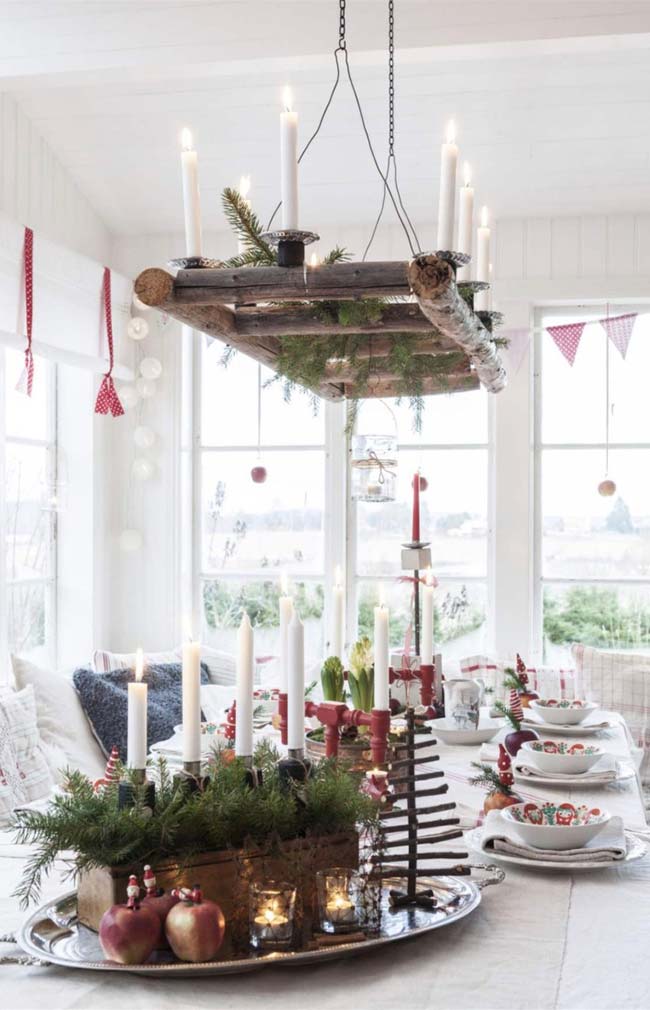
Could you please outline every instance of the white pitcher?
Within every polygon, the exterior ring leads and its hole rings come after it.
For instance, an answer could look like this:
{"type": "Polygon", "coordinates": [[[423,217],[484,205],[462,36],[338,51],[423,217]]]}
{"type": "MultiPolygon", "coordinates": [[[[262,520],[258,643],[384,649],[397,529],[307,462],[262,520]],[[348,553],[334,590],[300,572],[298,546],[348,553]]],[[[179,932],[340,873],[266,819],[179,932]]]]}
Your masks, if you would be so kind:
{"type": "Polygon", "coordinates": [[[482,690],[480,685],[474,679],[464,678],[457,678],[443,681],[445,708],[445,718],[457,730],[472,730],[478,728],[480,703],[482,690]]]}

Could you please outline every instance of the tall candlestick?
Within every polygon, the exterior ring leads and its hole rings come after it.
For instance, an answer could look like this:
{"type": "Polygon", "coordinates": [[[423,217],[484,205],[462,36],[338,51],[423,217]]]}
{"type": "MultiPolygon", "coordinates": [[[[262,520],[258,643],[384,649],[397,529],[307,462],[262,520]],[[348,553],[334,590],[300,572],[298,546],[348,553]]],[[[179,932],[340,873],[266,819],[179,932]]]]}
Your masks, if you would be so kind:
{"type": "Polygon", "coordinates": [[[281,114],[281,189],[282,211],[282,228],[287,229],[298,229],[298,154],[297,150],[298,136],[298,119],[297,114],[292,108],[292,91],[287,87],[284,91],[284,110],[281,114]]]}
{"type": "Polygon", "coordinates": [[[182,651],[182,692],[183,762],[196,762],[201,760],[201,713],[200,680],[201,647],[199,642],[190,641],[183,644],[182,651]]]}
{"type": "MultiPolygon", "coordinates": [[[[474,191],[471,185],[471,173],[470,166],[465,162],[464,167],[464,183],[459,192],[459,214],[458,235],[456,251],[472,256],[473,226],[474,191]]],[[[457,272],[457,281],[472,280],[472,272],[469,264],[459,268],[457,272]]]]}
{"type": "Polygon", "coordinates": [[[420,476],[419,471],[414,475],[413,482],[413,496],[412,519],[412,543],[420,543],[420,476]]]}
{"type": "Polygon", "coordinates": [[[253,678],[254,660],[253,656],[254,638],[251,623],[247,613],[243,613],[238,633],[238,650],[236,678],[236,721],[235,754],[240,757],[252,757],[253,753],[253,678]]]}
{"type": "Polygon", "coordinates": [[[143,651],[139,647],[136,652],[135,675],[135,681],[128,683],[128,718],[127,741],[127,763],[129,768],[141,770],[146,769],[147,747],[147,713],[148,691],[147,684],[142,681],[144,670],[143,651]]]}
{"type": "Polygon", "coordinates": [[[458,157],[458,148],[455,142],[455,129],[454,122],[449,122],[447,130],[447,138],[441,149],[441,165],[438,218],[437,249],[443,251],[449,251],[453,250],[454,234],[455,206],[456,186],[456,173],[458,157]]]}
{"type": "Polygon", "coordinates": [[[288,642],[289,648],[288,707],[288,722],[287,741],[289,750],[304,750],[305,724],[305,707],[304,692],[305,682],[304,659],[304,626],[295,611],[289,626],[288,642]]]}
{"type": "Polygon", "coordinates": [[[181,155],[186,247],[186,253],[188,257],[200,257],[202,253],[202,243],[200,201],[198,177],[198,164],[197,153],[193,148],[192,135],[189,129],[185,128],[182,132],[181,138],[182,150],[181,155]]]}
{"type": "Polygon", "coordinates": [[[374,708],[383,709],[389,709],[389,609],[381,602],[380,605],[374,608],[374,708]]]}
{"type": "Polygon", "coordinates": [[[285,572],[281,577],[281,594],[279,600],[280,638],[280,664],[279,689],[281,693],[287,693],[288,677],[288,629],[294,612],[293,603],[293,599],[288,593],[288,582],[285,572]]]}
{"type": "Polygon", "coordinates": [[[342,660],[343,656],[345,636],[345,612],[344,589],[342,582],[342,574],[341,567],[337,566],[335,574],[335,584],[333,589],[332,610],[332,619],[333,623],[331,655],[336,656],[342,660]]]}
{"type": "Polygon", "coordinates": [[[421,665],[431,665],[433,661],[434,643],[433,644],[434,621],[434,614],[433,579],[430,566],[427,570],[425,584],[422,590],[422,623],[420,657],[421,665]]]}
{"type": "MultiPolygon", "coordinates": [[[[246,207],[250,210],[252,205],[251,200],[247,198],[250,190],[250,176],[241,176],[239,186],[239,194],[243,201],[246,207]]],[[[238,240],[238,254],[241,256],[247,252],[247,246],[245,241],[241,237],[238,240]]]]}
{"type": "MultiPolygon", "coordinates": [[[[477,230],[477,259],[475,277],[477,281],[489,282],[490,278],[489,268],[490,260],[490,229],[488,225],[488,207],[483,207],[481,213],[481,223],[477,230]]],[[[474,300],[474,307],[476,311],[488,311],[489,305],[489,291],[476,292],[474,300]]]]}

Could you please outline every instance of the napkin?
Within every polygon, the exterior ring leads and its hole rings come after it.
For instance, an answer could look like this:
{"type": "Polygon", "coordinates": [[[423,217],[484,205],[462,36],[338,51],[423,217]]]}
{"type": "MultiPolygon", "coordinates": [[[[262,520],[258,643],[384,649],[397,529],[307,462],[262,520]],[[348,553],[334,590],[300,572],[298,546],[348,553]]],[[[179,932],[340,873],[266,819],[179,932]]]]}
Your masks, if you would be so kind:
{"type": "Polygon", "coordinates": [[[605,754],[592,768],[583,773],[553,773],[544,771],[536,767],[532,761],[525,756],[520,756],[514,760],[514,773],[524,777],[534,778],[539,777],[549,780],[566,781],[577,784],[584,782],[591,784],[605,784],[616,780],[619,775],[618,763],[612,754],[605,754]]]}
{"type": "Polygon", "coordinates": [[[526,845],[516,832],[514,825],[503,816],[501,811],[495,810],[489,812],[484,824],[481,840],[481,850],[487,854],[502,853],[519,857],[534,862],[572,863],[578,860],[582,862],[607,863],[624,859],[627,849],[623,822],[620,817],[612,817],[605,827],[581,849],[556,850],[542,849],[526,845]]]}
{"type": "Polygon", "coordinates": [[[482,762],[497,762],[499,754],[498,744],[490,743],[485,743],[481,745],[479,753],[479,760],[482,762]]]}
{"type": "Polygon", "coordinates": [[[560,730],[570,735],[573,730],[589,730],[594,731],[612,728],[612,724],[608,721],[594,722],[587,720],[577,724],[559,724],[547,722],[536,716],[525,716],[521,724],[525,728],[531,728],[536,730],[541,728],[550,732],[554,730],[560,730]]]}

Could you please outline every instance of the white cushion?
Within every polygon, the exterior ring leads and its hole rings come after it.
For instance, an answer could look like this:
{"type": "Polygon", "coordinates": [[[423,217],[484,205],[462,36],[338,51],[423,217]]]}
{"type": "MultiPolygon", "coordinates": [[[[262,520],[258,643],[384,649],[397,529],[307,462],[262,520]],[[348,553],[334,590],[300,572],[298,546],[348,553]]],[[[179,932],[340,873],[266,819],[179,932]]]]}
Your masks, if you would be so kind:
{"type": "Polygon", "coordinates": [[[14,675],[18,689],[33,685],[36,701],[38,729],[45,746],[58,749],[59,756],[63,752],[67,766],[81,771],[93,780],[102,776],[105,769],[105,761],[88,723],[71,680],[56,672],[43,669],[27,660],[12,656],[14,675]]]}
{"type": "Polygon", "coordinates": [[[37,724],[36,704],[33,687],[29,686],[17,692],[3,695],[0,701],[0,823],[7,823],[15,807],[41,799],[49,795],[54,784],[42,746],[37,724]]]}
{"type": "MultiPolygon", "coordinates": [[[[136,653],[117,653],[105,650],[96,650],[93,654],[93,668],[95,672],[104,673],[127,669],[135,669],[136,653]]],[[[144,654],[144,665],[176,664],[179,660],[180,652],[176,651],[164,651],[144,654]]]]}
{"type": "Polygon", "coordinates": [[[625,720],[634,742],[644,753],[640,769],[641,780],[645,783],[650,782],[650,655],[612,652],[574,643],[571,650],[576,664],[580,696],[598,702],[602,708],[619,712],[625,720]]]}

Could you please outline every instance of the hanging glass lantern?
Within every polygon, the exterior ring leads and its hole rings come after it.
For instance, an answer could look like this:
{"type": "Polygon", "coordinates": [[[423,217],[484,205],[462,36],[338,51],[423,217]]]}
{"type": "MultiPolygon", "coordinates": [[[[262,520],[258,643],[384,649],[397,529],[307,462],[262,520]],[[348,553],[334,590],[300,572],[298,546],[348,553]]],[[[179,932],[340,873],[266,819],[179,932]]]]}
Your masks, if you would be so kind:
{"type": "Polygon", "coordinates": [[[377,502],[395,501],[396,497],[397,465],[397,427],[394,414],[390,408],[383,400],[364,400],[357,417],[357,432],[351,437],[351,498],[356,501],[377,502]],[[383,408],[380,414],[375,408],[383,408]],[[372,405],[372,409],[368,409],[368,405],[372,405]]]}

